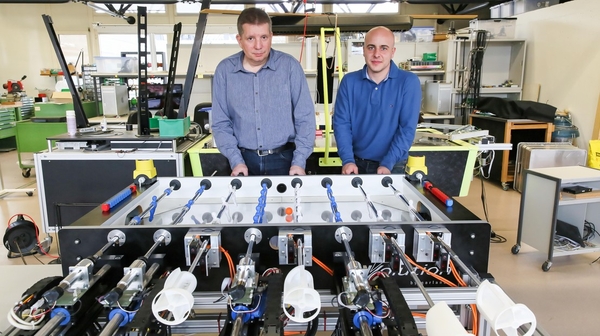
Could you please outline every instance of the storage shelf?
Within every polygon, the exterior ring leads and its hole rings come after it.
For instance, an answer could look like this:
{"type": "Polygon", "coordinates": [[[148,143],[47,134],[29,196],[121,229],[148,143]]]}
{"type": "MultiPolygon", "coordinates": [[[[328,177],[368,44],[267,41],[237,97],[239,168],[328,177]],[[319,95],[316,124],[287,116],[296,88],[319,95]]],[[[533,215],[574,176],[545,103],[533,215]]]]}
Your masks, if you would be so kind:
{"type": "Polygon", "coordinates": [[[591,203],[600,203],[600,197],[596,197],[598,198],[583,198],[579,199],[569,198],[564,198],[559,201],[559,206],[564,205],[588,204],[591,203]]]}
{"type": "Polygon", "coordinates": [[[493,88],[481,88],[480,91],[481,94],[502,93],[521,93],[522,90],[521,87],[497,87],[493,88]]]}
{"type": "MultiPolygon", "coordinates": [[[[94,73],[89,74],[93,77],[103,77],[128,78],[136,78],[138,77],[138,73],[98,73],[94,73]]],[[[148,72],[147,75],[149,77],[167,77],[169,73],[165,72],[148,72]]]]}
{"type": "Polygon", "coordinates": [[[592,243],[596,246],[594,247],[585,247],[577,249],[569,250],[564,250],[555,247],[553,253],[555,257],[569,255],[580,254],[584,254],[594,252],[599,252],[600,250],[600,237],[596,237],[588,242],[592,243]]]}
{"type": "Polygon", "coordinates": [[[442,70],[410,70],[410,72],[411,72],[418,75],[419,76],[429,76],[444,75],[446,71],[442,70]]]}

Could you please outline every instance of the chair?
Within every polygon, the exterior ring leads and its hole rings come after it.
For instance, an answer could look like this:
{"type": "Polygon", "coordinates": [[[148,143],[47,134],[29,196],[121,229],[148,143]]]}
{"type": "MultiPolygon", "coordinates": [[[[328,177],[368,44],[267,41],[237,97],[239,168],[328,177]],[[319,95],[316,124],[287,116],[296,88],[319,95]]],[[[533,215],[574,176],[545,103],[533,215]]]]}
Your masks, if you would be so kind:
{"type": "Polygon", "coordinates": [[[209,112],[205,111],[201,111],[202,109],[212,107],[212,103],[210,102],[202,102],[204,103],[197,104],[194,109],[194,114],[193,121],[201,126],[202,134],[206,134],[210,133],[209,125],[210,121],[209,116],[209,112]]]}
{"type": "Polygon", "coordinates": [[[138,112],[136,111],[131,113],[128,116],[126,124],[133,124],[137,125],[138,121],[138,112]]]}

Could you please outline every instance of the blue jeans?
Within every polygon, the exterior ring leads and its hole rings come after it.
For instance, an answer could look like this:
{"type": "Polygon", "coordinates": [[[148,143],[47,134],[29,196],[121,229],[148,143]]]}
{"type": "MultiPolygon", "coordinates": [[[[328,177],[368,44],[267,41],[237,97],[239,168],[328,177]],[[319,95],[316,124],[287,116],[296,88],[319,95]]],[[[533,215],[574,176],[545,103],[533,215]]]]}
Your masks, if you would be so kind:
{"type": "Polygon", "coordinates": [[[248,169],[248,173],[250,176],[263,175],[289,175],[289,172],[293,157],[293,149],[289,149],[278,153],[264,156],[260,156],[255,152],[244,150],[241,153],[248,169]]]}
{"type": "MultiPolygon", "coordinates": [[[[355,156],[355,162],[358,168],[359,174],[377,174],[377,169],[380,165],[377,161],[362,159],[355,156]]],[[[399,162],[394,165],[391,171],[392,174],[401,174],[405,173],[406,160],[404,160],[399,162]]]]}

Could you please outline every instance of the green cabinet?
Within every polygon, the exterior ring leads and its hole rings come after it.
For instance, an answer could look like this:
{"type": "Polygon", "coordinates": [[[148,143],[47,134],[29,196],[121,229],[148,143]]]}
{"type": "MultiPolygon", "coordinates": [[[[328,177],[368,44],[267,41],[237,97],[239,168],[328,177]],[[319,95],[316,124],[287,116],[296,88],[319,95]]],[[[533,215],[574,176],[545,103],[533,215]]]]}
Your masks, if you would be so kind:
{"type": "Polygon", "coordinates": [[[65,122],[51,123],[47,122],[43,123],[28,121],[22,121],[17,123],[17,147],[20,152],[38,152],[47,149],[48,147],[46,138],[52,136],[67,133],[67,127],[65,122]]]}
{"type": "Polygon", "coordinates": [[[66,122],[51,123],[49,122],[43,123],[26,120],[17,122],[16,129],[17,148],[19,165],[22,170],[22,175],[25,177],[29,177],[31,168],[33,168],[33,162],[27,162],[23,160],[22,155],[24,153],[33,153],[42,151],[48,148],[46,137],[67,133],[67,129],[66,122]]]}
{"type": "MultiPolygon", "coordinates": [[[[35,103],[35,117],[41,118],[46,117],[46,118],[51,117],[66,117],[66,110],[74,110],[73,103],[64,103],[46,102],[41,103],[35,103]]],[[[83,108],[86,115],[89,118],[95,117],[99,115],[97,112],[95,102],[82,102],[83,108]]]]}
{"type": "Polygon", "coordinates": [[[14,137],[16,136],[15,126],[17,118],[16,115],[16,107],[6,107],[0,104],[0,149],[5,150],[14,150],[16,145],[14,137]]]}

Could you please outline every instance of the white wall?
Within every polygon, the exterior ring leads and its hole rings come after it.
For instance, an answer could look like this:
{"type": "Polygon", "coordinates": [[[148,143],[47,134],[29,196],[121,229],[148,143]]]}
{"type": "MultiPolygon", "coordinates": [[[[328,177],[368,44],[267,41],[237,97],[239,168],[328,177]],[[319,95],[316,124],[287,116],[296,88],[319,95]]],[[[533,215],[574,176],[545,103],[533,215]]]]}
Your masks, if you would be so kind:
{"type": "Polygon", "coordinates": [[[538,92],[538,85],[541,85],[540,101],[554,106],[561,110],[566,109],[572,112],[575,125],[579,127],[581,136],[576,143],[582,148],[586,148],[592,134],[600,87],[600,19],[600,0],[577,0],[522,14],[517,16],[517,37],[528,40],[525,73],[524,99],[536,101],[538,92]]]}

